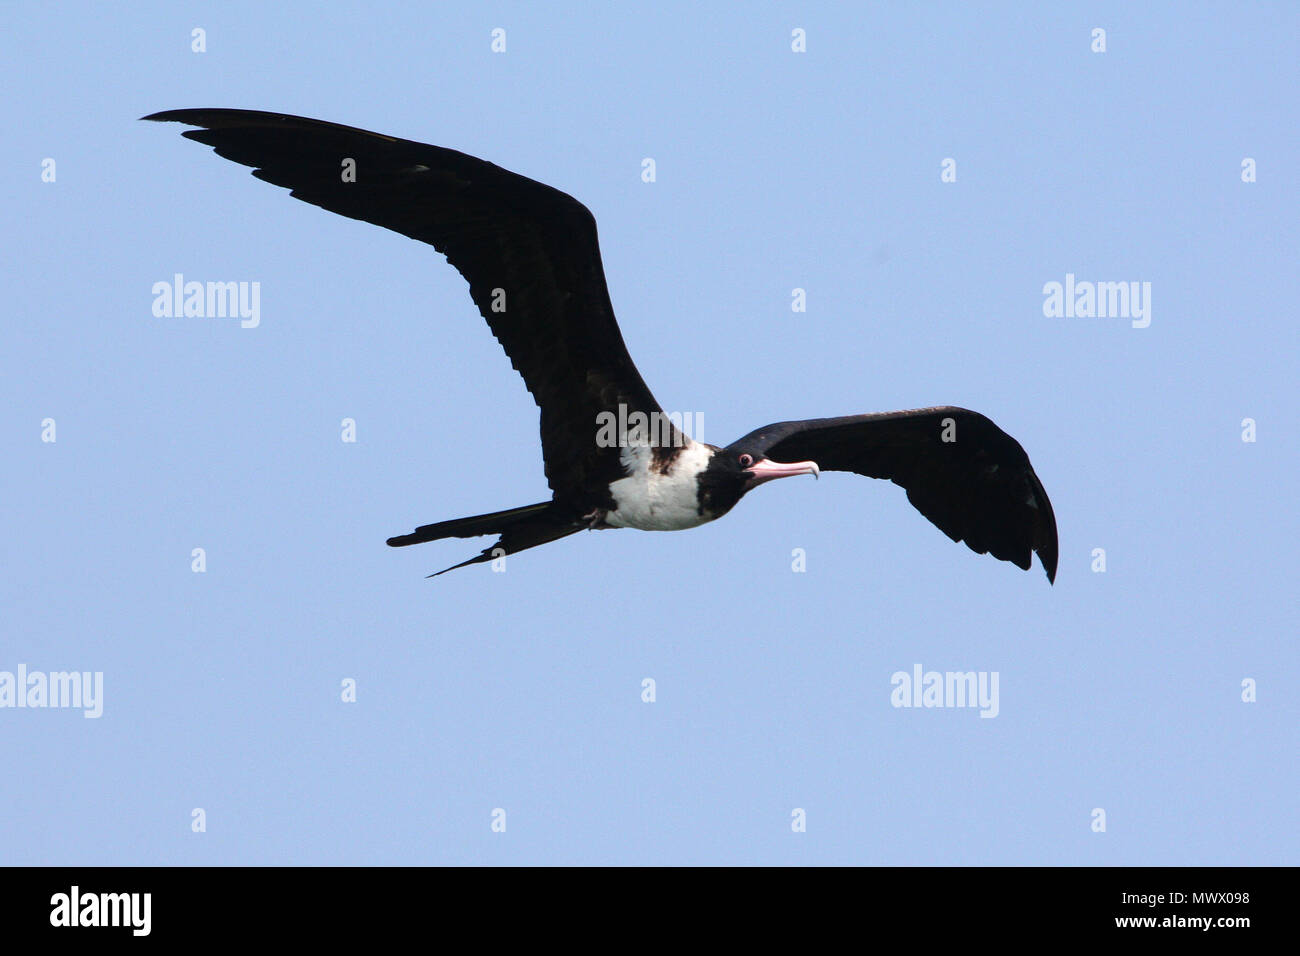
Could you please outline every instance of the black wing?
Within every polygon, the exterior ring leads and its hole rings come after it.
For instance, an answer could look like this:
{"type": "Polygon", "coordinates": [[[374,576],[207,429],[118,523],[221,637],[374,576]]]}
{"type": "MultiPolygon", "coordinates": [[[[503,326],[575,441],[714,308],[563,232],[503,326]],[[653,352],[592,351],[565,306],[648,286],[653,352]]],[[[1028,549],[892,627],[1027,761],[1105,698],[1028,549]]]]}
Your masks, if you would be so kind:
{"type": "Polygon", "coordinates": [[[954,541],[965,541],[974,552],[989,554],[1028,570],[1035,551],[1050,581],[1054,582],[1058,558],[1057,530],[1051,503],[1022,446],[985,416],[956,406],[779,423],[760,428],[732,446],[761,453],[778,462],[813,460],[824,470],[849,471],[875,478],[889,479],[906,489],[910,503],[954,541]]]}
{"type": "Polygon", "coordinates": [[[315,120],[268,112],[226,109],[192,109],[154,113],[145,120],[174,121],[200,127],[182,135],[213,147],[218,155],[253,168],[255,177],[292,190],[291,196],[344,216],[372,223],[435,246],[469,283],[471,296],[541,409],[541,437],[548,481],[557,499],[581,507],[606,494],[608,483],[624,476],[618,449],[596,447],[597,415],[602,412],[661,412],[626,350],[608,295],[593,216],[585,206],[563,192],[457,151],[315,120]],[[344,160],[355,163],[355,182],[344,177],[344,160]]]}

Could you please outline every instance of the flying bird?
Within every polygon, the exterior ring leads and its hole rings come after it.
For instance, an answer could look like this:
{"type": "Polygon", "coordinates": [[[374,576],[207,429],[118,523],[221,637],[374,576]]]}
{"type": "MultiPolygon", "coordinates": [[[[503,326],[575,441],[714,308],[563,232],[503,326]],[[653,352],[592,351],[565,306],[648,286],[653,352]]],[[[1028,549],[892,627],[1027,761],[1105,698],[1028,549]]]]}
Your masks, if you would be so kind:
{"type": "Polygon", "coordinates": [[[723,448],[692,439],[664,414],[629,356],[613,312],[601,260],[594,217],[585,206],[561,191],[457,151],[302,117],[236,109],[193,109],[158,112],[142,119],[179,122],[196,128],[182,133],[300,199],[340,215],[381,226],[434,246],[469,283],[471,297],[539,407],[542,452],[551,500],[512,509],[429,524],[386,541],[395,548],[450,537],[498,536],[494,545],[439,574],[553,541],[589,528],[676,530],[694,527],[726,515],[746,493],[769,480],[830,470],[891,480],[905,489],[910,503],[955,542],[1028,570],[1036,552],[1050,582],[1054,580],[1059,554],[1052,504],[1021,445],[980,413],[951,406],[776,423],[756,429],[723,448]],[[637,426],[608,432],[612,420],[637,426]]]}

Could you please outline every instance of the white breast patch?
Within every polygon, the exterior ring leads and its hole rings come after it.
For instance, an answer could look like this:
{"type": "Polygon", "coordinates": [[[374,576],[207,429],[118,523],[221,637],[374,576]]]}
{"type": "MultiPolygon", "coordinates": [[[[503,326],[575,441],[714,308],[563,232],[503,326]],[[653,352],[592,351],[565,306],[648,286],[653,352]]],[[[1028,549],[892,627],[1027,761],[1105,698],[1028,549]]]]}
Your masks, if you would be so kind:
{"type": "Polygon", "coordinates": [[[622,450],[621,461],[629,476],[614,482],[609,486],[618,509],[607,512],[605,522],[612,527],[629,527],[645,530],[678,530],[697,526],[714,519],[710,514],[701,515],[699,509],[697,475],[707,467],[715,451],[703,443],[691,441],[675,460],[669,473],[665,475],[651,469],[652,449],[646,445],[628,446],[622,450]]]}

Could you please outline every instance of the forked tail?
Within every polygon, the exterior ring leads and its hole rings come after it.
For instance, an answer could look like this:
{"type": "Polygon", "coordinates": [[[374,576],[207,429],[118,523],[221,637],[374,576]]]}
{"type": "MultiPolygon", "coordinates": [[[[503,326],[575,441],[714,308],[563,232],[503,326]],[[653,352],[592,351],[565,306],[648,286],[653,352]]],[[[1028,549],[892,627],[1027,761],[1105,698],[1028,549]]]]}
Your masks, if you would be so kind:
{"type": "Polygon", "coordinates": [[[498,533],[499,540],[479,555],[429,576],[433,577],[468,565],[490,561],[499,556],[516,553],[567,536],[583,529],[585,525],[557,512],[553,501],[531,505],[483,515],[455,519],[422,526],[408,534],[389,538],[386,543],[394,548],[452,537],[465,538],[498,533]]]}

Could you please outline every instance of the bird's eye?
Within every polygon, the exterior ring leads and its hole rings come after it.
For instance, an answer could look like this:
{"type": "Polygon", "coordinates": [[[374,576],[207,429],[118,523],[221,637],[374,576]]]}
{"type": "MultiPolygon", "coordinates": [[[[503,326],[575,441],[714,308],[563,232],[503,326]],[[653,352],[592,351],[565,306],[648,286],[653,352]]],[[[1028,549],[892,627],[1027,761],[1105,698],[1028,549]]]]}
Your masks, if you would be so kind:
{"type": "Polygon", "coordinates": [[[738,462],[742,468],[747,468],[753,465],[754,461],[753,456],[746,454],[739,455],[738,462]]]}

